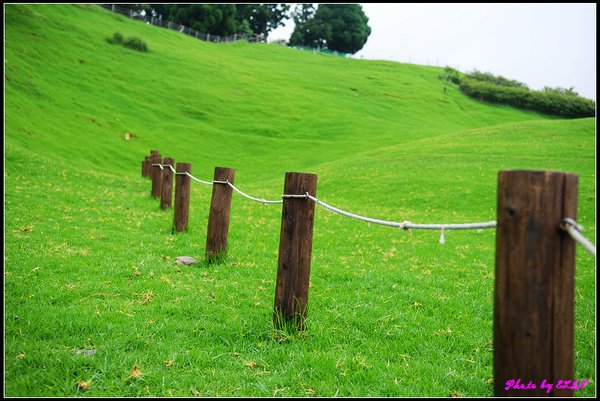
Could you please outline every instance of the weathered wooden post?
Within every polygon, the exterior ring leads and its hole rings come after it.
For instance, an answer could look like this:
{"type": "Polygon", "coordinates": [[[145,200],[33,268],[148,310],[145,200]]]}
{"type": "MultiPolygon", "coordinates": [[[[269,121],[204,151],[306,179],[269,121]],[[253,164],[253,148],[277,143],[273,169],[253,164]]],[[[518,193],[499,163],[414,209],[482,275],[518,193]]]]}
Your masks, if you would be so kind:
{"type": "Polygon", "coordinates": [[[191,163],[181,163],[177,162],[176,167],[175,203],[174,212],[174,231],[180,232],[185,230],[187,233],[189,210],[190,188],[191,178],[185,174],[186,172],[191,174],[191,163]]]}
{"type": "Polygon", "coordinates": [[[574,296],[575,242],[559,228],[564,217],[576,218],[578,177],[574,174],[545,171],[500,171],[498,178],[498,194],[494,315],[494,396],[573,396],[573,390],[542,388],[544,383],[556,385],[559,380],[574,380],[574,296]]]}
{"type": "Polygon", "coordinates": [[[159,164],[162,164],[162,158],[160,154],[155,153],[152,157],[151,162],[152,167],[151,171],[152,183],[151,196],[158,199],[161,195],[161,186],[162,170],[159,164]]]}
{"type": "Polygon", "coordinates": [[[151,173],[150,175],[151,170],[151,166],[150,168],[152,156],[146,156],[143,163],[143,167],[144,171],[143,170],[144,177],[149,178],[151,178],[151,173]]]}
{"type": "Polygon", "coordinates": [[[150,155],[146,156],[145,161],[146,159],[146,176],[150,179],[152,179],[152,170],[153,172],[152,162],[154,155],[160,155],[159,151],[157,150],[150,150],[150,155]]]}
{"type": "Polygon", "coordinates": [[[172,204],[173,172],[169,166],[174,166],[174,158],[165,158],[163,161],[163,165],[161,189],[161,199],[160,208],[164,210],[170,208],[172,204]]]}
{"type": "Polygon", "coordinates": [[[234,181],[235,169],[220,167],[215,167],[214,174],[214,181],[221,181],[222,183],[215,182],[213,185],[207,232],[206,253],[206,258],[209,263],[222,261],[226,255],[227,251],[228,231],[230,216],[230,210],[232,194],[232,188],[224,182],[229,181],[232,185],[234,181]]]}
{"type": "MultiPolygon", "coordinates": [[[[277,329],[281,329],[286,322],[292,322],[298,330],[305,330],[310,276],[310,267],[312,248],[312,236],[313,232],[315,203],[311,200],[306,198],[287,198],[283,198],[282,217],[274,309],[273,323],[277,329]]],[[[307,193],[316,197],[317,175],[303,173],[287,172],[285,176],[284,195],[303,195],[307,193]]]]}

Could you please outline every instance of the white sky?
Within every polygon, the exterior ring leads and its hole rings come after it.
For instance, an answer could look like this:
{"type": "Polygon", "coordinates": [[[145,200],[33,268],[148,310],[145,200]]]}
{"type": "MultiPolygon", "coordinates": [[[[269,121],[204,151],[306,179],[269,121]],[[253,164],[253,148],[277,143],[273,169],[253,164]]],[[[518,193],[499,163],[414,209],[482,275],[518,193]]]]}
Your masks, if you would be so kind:
{"type": "MultiPolygon", "coordinates": [[[[596,3],[560,4],[556,3],[502,4],[432,4],[368,3],[361,6],[369,19],[371,33],[365,46],[353,57],[386,60],[443,67],[448,65],[463,72],[469,72],[475,69],[523,82],[536,91],[546,86],[568,88],[572,87],[582,96],[596,100],[596,3]]],[[[291,18],[285,25],[271,32],[269,40],[289,38],[295,26],[291,18]]]]}

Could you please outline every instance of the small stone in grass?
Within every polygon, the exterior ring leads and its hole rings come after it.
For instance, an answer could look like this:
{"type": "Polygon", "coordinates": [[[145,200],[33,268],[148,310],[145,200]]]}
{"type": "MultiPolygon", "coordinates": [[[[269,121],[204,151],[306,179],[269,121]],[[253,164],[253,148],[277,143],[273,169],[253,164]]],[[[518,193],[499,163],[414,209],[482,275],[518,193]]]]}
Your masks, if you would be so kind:
{"type": "Polygon", "coordinates": [[[183,265],[190,265],[198,262],[197,260],[191,257],[187,256],[179,256],[175,258],[175,263],[183,265]]]}
{"type": "Polygon", "coordinates": [[[76,355],[90,356],[94,355],[97,351],[96,349],[88,349],[86,350],[76,349],[75,352],[76,355]]]}

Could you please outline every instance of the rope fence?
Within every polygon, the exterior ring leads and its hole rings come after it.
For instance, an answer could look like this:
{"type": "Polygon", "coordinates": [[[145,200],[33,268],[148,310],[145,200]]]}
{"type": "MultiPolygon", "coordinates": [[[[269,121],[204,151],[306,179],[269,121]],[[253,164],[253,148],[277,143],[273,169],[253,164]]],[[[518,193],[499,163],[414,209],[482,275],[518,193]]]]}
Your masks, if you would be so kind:
{"type": "MultiPolygon", "coordinates": [[[[290,323],[300,330],[305,330],[315,209],[317,205],[331,212],[360,221],[403,229],[441,230],[440,243],[445,243],[444,230],[496,229],[493,341],[494,357],[494,392],[496,396],[523,395],[505,390],[505,383],[515,377],[558,377],[573,380],[574,346],[575,255],[577,243],[596,258],[595,246],[581,234],[583,228],[571,216],[577,216],[578,177],[574,174],[550,171],[504,170],[498,173],[497,206],[496,221],[454,224],[418,224],[407,221],[395,221],[376,219],[355,214],[330,205],[316,197],[317,174],[290,172],[285,173],[282,200],[268,200],[248,195],[233,185],[235,170],[216,166],[212,182],[193,177],[190,163],[175,163],[172,158],[162,159],[159,152],[153,150],[142,163],[142,176],[152,178],[152,197],[161,197],[161,206],[170,204],[171,182],[175,176],[174,231],[186,231],[191,180],[213,186],[207,229],[206,259],[208,263],[219,261],[226,255],[231,200],[233,191],[250,200],[265,204],[282,204],[280,238],[272,325],[278,330],[290,323]]],[[[529,395],[573,396],[573,390],[562,390],[548,394],[544,389],[529,395]]]]}
{"type": "MultiPolygon", "coordinates": [[[[344,216],[369,223],[400,228],[405,230],[412,229],[439,230],[462,230],[477,229],[496,228],[496,221],[476,223],[448,224],[418,224],[407,221],[399,222],[376,219],[348,212],[330,205],[307,193],[305,194],[285,194],[280,197],[287,199],[291,198],[310,199],[325,209],[344,216]]],[[[229,185],[231,188],[244,197],[253,201],[264,204],[282,204],[284,200],[268,200],[251,196],[245,193],[228,181],[205,181],[197,178],[187,172],[177,173],[171,165],[164,165],[157,163],[151,166],[157,166],[162,170],[166,167],[170,168],[175,175],[187,175],[192,179],[205,185],[222,184],[229,185]]]]}
{"type": "MultiPolygon", "coordinates": [[[[496,228],[497,221],[451,224],[419,224],[408,221],[391,221],[372,218],[352,213],[333,206],[307,193],[304,194],[285,194],[280,196],[284,199],[309,199],[325,209],[337,214],[357,220],[369,223],[386,226],[395,227],[405,230],[413,229],[418,230],[441,230],[441,234],[440,243],[445,244],[444,234],[444,230],[479,230],[492,228],[496,228]]],[[[221,181],[217,180],[209,181],[202,180],[194,176],[188,172],[176,172],[172,165],[155,163],[151,166],[156,166],[163,170],[167,167],[176,175],[185,175],[193,180],[205,185],[224,184],[230,187],[239,194],[244,197],[255,202],[265,204],[282,204],[284,200],[267,200],[263,198],[257,198],[245,193],[228,181],[221,181]]],[[[560,226],[561,229],[565,231],[588,252],[596,258],[596,250],[594,245],[586,238],[581,233],[583,227],[570,218],[565,218],[560,226]]]]}

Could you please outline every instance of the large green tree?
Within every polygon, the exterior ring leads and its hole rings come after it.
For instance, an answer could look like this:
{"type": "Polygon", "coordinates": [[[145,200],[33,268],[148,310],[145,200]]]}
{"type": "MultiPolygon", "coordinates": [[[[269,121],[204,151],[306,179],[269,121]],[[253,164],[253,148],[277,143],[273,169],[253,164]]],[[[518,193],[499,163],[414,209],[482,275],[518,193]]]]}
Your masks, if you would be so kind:
{"type": "Polygon", "coordinates": [[[192,28],[200,32],[224,36],[231,35],[238,32],[237,10],[234,4],[187,4],[173,10],[169,18],[170,19],[184,25],[192,28]]]}
{"type": "Polygon", "coordinates": [[[177,22],[201,32],[216,35],[227,36],[236,33],[254,34],[267,36],[270,31],[281,25],[288,16],[290,6],[286,4],[233,4],[151,4],[152,9],[165,20],[177,22]]]}
{"type": "Polygon", "coordinates": [[[354,54],[364,46],[371,32],[367,17],[359,4],[320,4],[315,12],[311,4],[304,4],[296,7],[293,15],[296,26],[290,40],[290,45],[297,45],[315,47],[321,47],[346,53],[354,54]]]}
{"type": "Polygon", "coordinates": [[[279,26],[283,25],[283,21],[288,17],[290,5],[284,4],[237,4],[238,20],[241,23],[247,22],[250,28],[253,33],[263,35],[266,37],[268,33],[279,26]]]}

